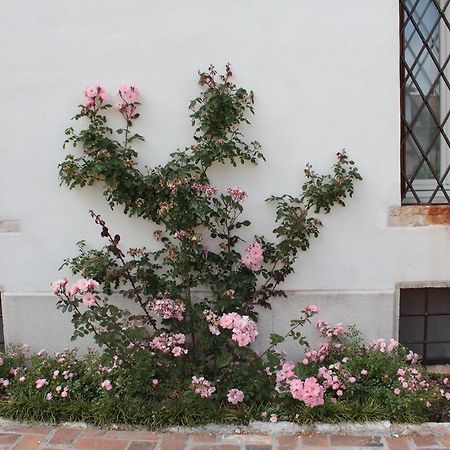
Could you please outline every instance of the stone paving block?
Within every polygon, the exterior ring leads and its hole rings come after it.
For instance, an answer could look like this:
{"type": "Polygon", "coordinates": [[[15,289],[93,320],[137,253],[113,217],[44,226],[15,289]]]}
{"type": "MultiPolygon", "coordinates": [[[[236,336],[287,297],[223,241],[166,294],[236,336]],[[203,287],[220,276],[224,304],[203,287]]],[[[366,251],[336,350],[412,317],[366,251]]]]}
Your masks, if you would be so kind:
{"type": "Polygon", "coordinates": [[[81,432],[81,430],[68,428],[63,427],[63,428],[58,429],[52,438],[50,442],[50,444],[56,445],[60,445],[71,444],[75,439],[81,432]]]}

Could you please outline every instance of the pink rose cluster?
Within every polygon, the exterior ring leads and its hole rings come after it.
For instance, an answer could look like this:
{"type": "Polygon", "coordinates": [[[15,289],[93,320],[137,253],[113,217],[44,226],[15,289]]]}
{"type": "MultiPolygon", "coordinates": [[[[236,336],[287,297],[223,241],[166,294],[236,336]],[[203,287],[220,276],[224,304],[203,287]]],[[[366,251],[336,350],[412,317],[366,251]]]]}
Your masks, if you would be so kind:
{"type": "Polygon", "coordinates": [[[209,184],[203,184],[196,182],[192,184],[192,188],[199,194],[209,196],[215,195],[217,191],[217,187],[209,184]]]}
{"type": "Polygon", "coordinates": [[[240,347],[246,346],[255,341],[258,334],[255,322],[251,320],[248,316],[242,316],[238,314],[233,312],[224,314],[220,317],[219,324],[223,329],[232,329],[232,339],[237,342],[240,347]]]}
{"type": "Polygon", "coordinates": [[[72,285],[68,291],[66,291],[66,287],[68,282],[66,277],[62,279],[58,280],[51,283],[52,289],[55,295],[67,295],[74,296],[78,294],[82,295],[82,301],[85,306],[90,307],[94,306],[96,303],[96,298],[94,294],[99,288],[99,283],[92,279],[88,279],[82,278],[78,280],[72,285]]]}
{"type": "Polygon", "coordinates": [[[171,334],[166,332],[154,337],[149,344],[151,349],[160,351],[166,354],[172,354],[173,356],[178,357],[188,353],[188,350],[180,346],[185,345],[186,336],[181,333],[171,334]]]}
{"type": "MultiPolygon", "coordinates": [[[[429,388],[429,383],[425,380],[422,379],[422,375],[417,369],[409,367],[399,368],[397,372],[397,380],[399,384],[400,388],[408,391],[415,392],[420,390],[429,388]]],[[[393,392],[397,395],[400,395],[401,390],[397,388],[399,390],[393,392]]]]}
{"type": "Polygon", "coordinates": [[[52,289],[54,294],[56,294],[60,292],[64,292],[65,290],[65,288],[68,282],[68,280],[65,276],[65,278],[53,281],[51,284],[52,289]]]}
{"type": "Polygon", "coordinates": [[[89,86],[84,89],[83,94],[86,99],[85,103],[85,107],[89,109],[95,109],[96,106],[108,100],[104,87],[97,85],[99,86],[89,86]]]}
{"type": "Polygon", "coordinates": [[[310,317],[319,313],[320,311],[320,309],[315,305],[308,305],[304,307],[304,312],[310,317]]]}
{"type": "Polygon", "coordinates": [[[238,187],[234,187],[232,188],[227,188],[226,191],[232,198],[234,200],[238,202],[242,201],[247,195],[245,191],[242,188],[238,187]]]}
{"type": "Polygon", "coordinates": [[[383,353],[388,352],[386,353],[391,353],[393,350],[397,348],[399,344],[398,341],[394,340],[395,339],[390,339],[389,344],[384,338],[380,338],[375,341],[369,346],[369,350],[376,351],[383,353]]]}
{"type": "Polygon", "coordinates": [[[295,377],[290,383],[290,391],[293,398],[304,402],[306,406],[312,408],[324,404],[324,398],[325,388],[319,384],[315,377],[310,377],[303,381],[295,377]]]}
{"type": "Polygon", "coordinates": [[[227,398],[228,402],[235,405],[244,401],[244,392],[238,389],[234,388],[228,391],[227,398]]]}
{"type": "Polygon", "coordinates": [[[121,112],[125,119],[129,120],[136,117],[137,105],[137,101],[139,96],[139,92],[135,86],[131,86],[127,84],[124,84],[119,87],[118,94],[121,100],[115,103],[114,106],[117,110],[121,112]]]}
{"type": "Polygon", "coordinates": [[[212,382],[206,380],[203,376],[199,377],[193,376],[192,379],[191,386],[195,393],[201,397],[203,398],[207,398],[211,396],[216,390],[212,382]]]}
{"type": "Polygon", "coordinates": [[[324,337],[332,338],[333,337],[340,337],[346,335],[349,331],[344,327],[342,323],[338,323],[335,327],[330,326],[327,322],[323,321],[318,321],[316,325],[316,327],[322,335],[324,337]]]}
{"type": "Polygon", "coordinates": [[[242,264],[254,271],[260,270],[264,261],[262,247],[260,243],[255,241],[247,247],[245,251],[244,255],[242,255],[241,260],[242,264]]]}
{"type": "Polygon", "coordinates": [[[209,330],[212,334],[216,335],[220,335],[219,324],[220,326],[220,317],[212,311],[207,309],[206,308],[203,312],[205,319],[209,324],[209,330]]]}
{"type": "MultiPolygon", "coordinates": [[[[341,367],[342,366],[338,363],[329,366],[328,368],[324,367],[319,368],[318,375],[319,378],[323,379],[323,387],[330,390],[334,391],[337,397],[342,397],[346,388],[346,386],[339,373],[338,372],[341,367]]],[[[350,377],[346,371],[343,371],[343,375],[345,375],[352,384],[354,377],[350,377]]]]}
{"type": "Polygon", "coordinates": [[[295,375],[295,363],[291,361],[287,361],[282,364],[281,369],[276,372],[276,385],[275,390],[278,392],[283,392],[287,390],[290,392],[293,398],[304,402],[306,406],[311,407],[322,405],[324,401],[325,388],[318,383],[317,378],[313,377],[309,377],[304,382],[295,375]]]}
{"type": "Polygon", "coordinates": [[[184,317],[185,307],[183,303],[167,298],[162,299],[156,299],[151,302],[149,306],[149,310],[154,313],[160,315],[164,319],[175,319],[179,321],[182,321],[184,317]]]}
{"type": "Polygon", "coordinates": [[[177,230],[174,234],[174,238],[177,239],[181,239],[189,236],[189,233],[187,231],[183,230],[177,230]]]}
{"type": "Polygon", "coordinates": [[[407,361],[408,361],[412,364],[416,364],[420,359],[420,355],[411,351],[410,350],[406,357],[407,361]]]}
{"type": "Polygon", "coordinates": [[[305,357],[308,361],[320,362],[324,361],[324,360],[328,354],[330,349],[330,346],[328,342],[322,342],[319,347],[318,350],[308,349],[306,351],[304,355],[305,357]]]}
{"type": "Polygon", "coordinates": [[[112,390],[113,387],[111,382],[108,378],[101,383],[101,388],[108,391],[111,390],[112,390]]]}

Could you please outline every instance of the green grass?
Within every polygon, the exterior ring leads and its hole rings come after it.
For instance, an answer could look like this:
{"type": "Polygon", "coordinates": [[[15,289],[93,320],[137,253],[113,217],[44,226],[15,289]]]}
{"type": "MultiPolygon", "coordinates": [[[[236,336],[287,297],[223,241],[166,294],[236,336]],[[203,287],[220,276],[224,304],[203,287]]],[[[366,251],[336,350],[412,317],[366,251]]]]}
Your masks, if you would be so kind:
{"type": "Polygon", "coordinates": [[[119,398],[104,397],[93,402],[74,399],[63,401],[53,401],[39,400],[22,395],[17,395],[6,401],[0,402],[0,416],[14,420],[34,422],[45,422],[56,423],[68,421],[80,421],[102,426],[113,424],[140,426],[153,430],[174,426],[196,426],[213,423],[245,425],[254,420],[261,420],[261,413],[266,410],[269,414],[277,414],[279,420],[287,420],[300,424],[310,424],[316,422],[338,423],[343,422],[368,422],[388,420],[395,422],[416,423],[427,421],[426,417],[416,411],[410,411],[406,408],[402,411],[392,411],[384,405],[372,400],[365,402],[349,402],[341,401],[336,403],[326,402],[322,407],[310,408],[297,404],[281,409],[279,405],[241,405],[235,408],[225,404],[218,406],[203,399],[195,401],[180,398],[157,403],[153,403],[135,398],[119,398]]]}

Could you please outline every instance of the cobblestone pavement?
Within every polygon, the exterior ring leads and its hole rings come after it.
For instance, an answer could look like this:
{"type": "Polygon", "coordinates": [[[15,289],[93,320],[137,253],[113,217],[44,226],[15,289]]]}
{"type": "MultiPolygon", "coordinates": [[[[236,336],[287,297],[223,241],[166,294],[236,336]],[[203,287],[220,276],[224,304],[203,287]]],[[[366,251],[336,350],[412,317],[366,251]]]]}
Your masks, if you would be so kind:
{"type": "Polygon", "coordinates": [[[416,428],[421,434],[409,434],[415,430],[407,430],[408,435],[404,436],[392,432],[366,435],[364,428],[359,428],[360,432],[346,433],[307,433],[275,434],[213,433],[188,433],[178,432],[156,433],[145,431],[124,431],[72,426],[51,426],[2,423],[0,427],[0,449],[31,450],[83,449],[88,450],[104,449],[109,450],[209,450],[298,450],[302,449],[321,450],[329,448],[343,449],[372,449],[405,450],[450,449],[450,434],[447,428],[424,429],[416,428]]]}

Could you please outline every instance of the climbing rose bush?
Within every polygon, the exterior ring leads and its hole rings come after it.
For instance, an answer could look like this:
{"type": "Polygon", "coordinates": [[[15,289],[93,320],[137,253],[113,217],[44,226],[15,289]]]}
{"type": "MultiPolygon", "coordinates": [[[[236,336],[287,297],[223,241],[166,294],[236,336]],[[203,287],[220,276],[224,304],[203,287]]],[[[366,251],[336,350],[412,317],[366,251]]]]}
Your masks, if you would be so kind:
{"type": "Polygon", "coordinates": [[[318,238],[325,215],[354,193],[354,183],[362,178],[344,150],[339,152],[329,175],[319,175],[308,162],[298,193],[268,197],[268,208],[274,208],[275,227],[270,237],[260,235],[258,221],[253,225],[243,210],[248,196],[245,185],[219,189],[209,177],[211,167],[221,164],[226,171],[239,164],[256,164],[265,159],[258,141],[247,143],[241,129],[254,111],[254,93],[234,84],[229,64],[221,76],[213,66],[199,74],[200,95],[189,104],[190,117],[194,130],[193,144],[172,154],[165,164],[140,170],[135,145],[145,139],[132,130],[139,115],[141,92],[135,85],[124,84],[111,91],[102,85],[87,86],[82,93],[83,102],[74,118],[77,125],[66,130],[65,148],[71,150],[59,166],[61,182],[70,188],[101,187],[108,206],[148,221],[155,242],[144,242],[142,247],[125,249],[120,235],[112,232],[101,216],[91,210],[90,214],[106,243],[101,249],[90,249],[84,241],[78,242],[79,255],[65,260],[63,266],[73,272],[73,280],[62,278],[50,283],[59,309],[71,315],[74,328],[73,340],[90,334],[102,351],[79,358],[71,349],[51,356],[44,349],[30,356],[27,345],[9,350],[0,357],[0,392],[6,400],[0,403],[1,416],[29,420],[83,420],[98,423],[120,423],[145,424],[151,428],[218,421],[241,422],[259,418],[274,423],[281,419],[303,422],[314,421],[381,420],[414,421],[445,417],[450,399],[449,380],[432,378],[418,362],[419,357],[392,340],[379,339],[365,346],[352,325],[315,320],[320,308],[311,304],[294,313],[289,329],[283,334],[272,333],[266,350],[257,353],[251,347],[259,337],[258,312],[286,296],[281,285],[294,270],[300,253],[309,249],[312,238],[318,238]],[[312,348],[300,329],[313,323],[322,340],[312,348]],[[289,359],[282,346],[287,339],[299,345],[289,359]],[[130,303],[130,307],[118,307],[112,294],[118,295],[130,303]],[[114,130],[109,124],[115,113],[124,125],[114,130]]]}
{"type": "MultiPolygon", "coordinates": [[[[108,359],[117,358],[129,384],[139,391],[144,384],[146,394],[157,392],[164,398],[187,395],[192,401],[223,402],[230,408],[268,403],[309,410],[319,410],[344,401],[365,402],[367,395],[392,406],[391,411],[406,407],[422,416],[449,395],[445,387],[436,388],[417,364],[417,356],[409,353],[395,341],[378,340],[368,346],[362,346],[355,336],[352,326],[318,321],[315,327],[324,339],[316,348],[311,348],[300,330],[320,312],[316,305],[308,305],[293,315],[291,326],[286,335],[271,334],[267,350],[257,353],[250,347],[258,338],[258,313],[286,296],[281,285],[293,271],[300,253],[309,249],[312,238],[318,238],[326,214],[352,196],[355,182],[362,178],[344,150],[339,152],[329,175],[318,175],[309,162],[304,169],[304,180],[297,193],[268,197],[268,207],[275,211],[275,227],[271,236],[262,236],[244,213],[247,197],[246,186],[230,186],[220,190],[209,177],[211,167],[221,164],[226,171],[239,164],[257,164],[265,159],[258,141],[246,142],[241,127],[254,111],[254,93],[232,83],[232,68],[227,64],[224,74],[219,75],[213,66],[199,74],[200,95],[189,103],[190,118],[194,129],[193,144],[172,154],[165,164],[140,170],[135,144],[145,139],[132,130],[139,114],[141,92],[135,85],[123,84],[115,91],[112,109],[106,87],[100,86],[87,87],[83,92],[84,101],[74,118],[78,126],[66,129],[65,148],[73,150],[59,166],[61,182],[71,189],[94,185],[103,189],[103,195],[111,208],[119,207],[129,216],[138,216],[151,224],[155,241],[139,248],[123,249],[120,235],[112,232],[104,220],[92,210],[90,214],[106,243],[102,249],[90,249],[84,241],[78,242],[79,254],[63,263],[79,279],[70,284],[65,277],[52,283],[58,308],[71,314],[75,338],[91,334],[108,359]],[[279,347],[287,338],[299,344],[297,357],[289,361],[279,347]],[[114,292],[135,304],[132,310],[117,306],[111,297],[114,292]],[[110,127],[110,119],[115,113],[123,120],[123,126],[115,130],[110,127]]],[[[113,372],[99,382],[102,393],[125,389],[113,372]]],[[[270,421],[283,415],[279,411],[262,411],[270,421]]]]}

